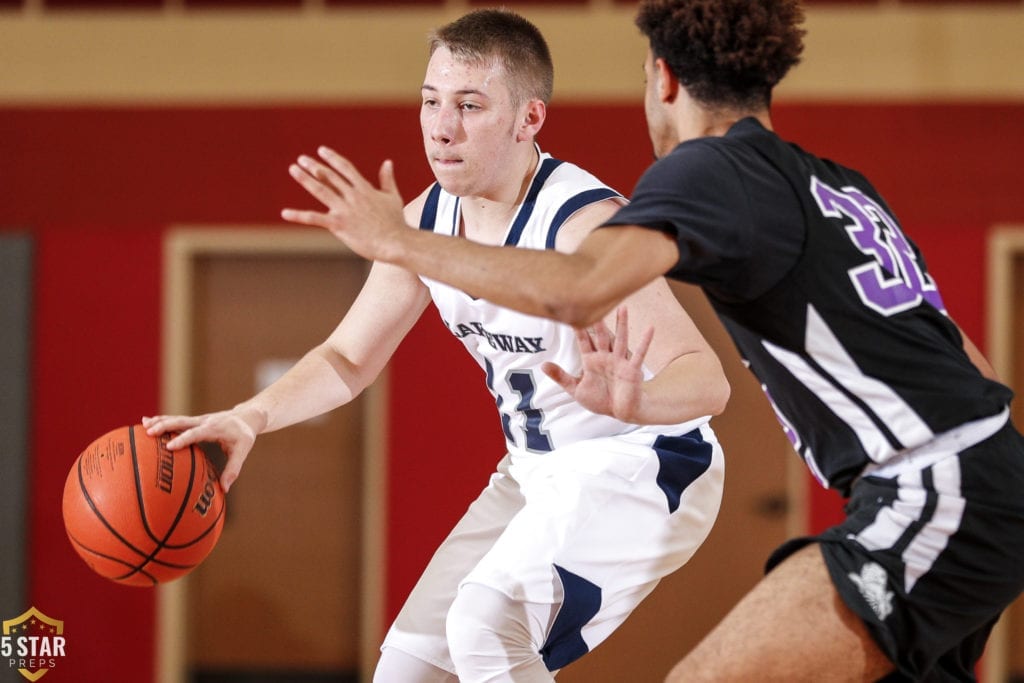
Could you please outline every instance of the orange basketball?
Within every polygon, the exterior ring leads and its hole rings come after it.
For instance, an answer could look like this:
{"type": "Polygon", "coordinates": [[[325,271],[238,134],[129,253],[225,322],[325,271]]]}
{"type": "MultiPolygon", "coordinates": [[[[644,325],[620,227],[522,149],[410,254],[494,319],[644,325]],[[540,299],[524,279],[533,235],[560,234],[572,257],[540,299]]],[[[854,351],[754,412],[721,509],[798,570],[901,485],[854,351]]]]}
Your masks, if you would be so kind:
{"type": "Polygon", "coordinates": [[[63,497],[63,515],[66,531],[76,551],[95,572],[113,581],[133,586],[150,586],[178,578],[188,573],[206,558],[218,541],[224,523],[225,497],[215,470],[201,450],[195,446],[171,452],[165,445],[173,436],[150,437],[141,425],[116,429],[95,440],[77,458],[66,479],[63,497]]]}

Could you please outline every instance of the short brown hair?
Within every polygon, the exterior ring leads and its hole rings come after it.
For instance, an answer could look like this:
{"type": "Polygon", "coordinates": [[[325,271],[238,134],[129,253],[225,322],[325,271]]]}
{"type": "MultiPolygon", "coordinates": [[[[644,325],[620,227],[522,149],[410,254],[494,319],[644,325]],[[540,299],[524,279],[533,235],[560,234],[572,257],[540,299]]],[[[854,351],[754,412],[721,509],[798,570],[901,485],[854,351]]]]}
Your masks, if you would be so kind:
{"type": "Polygon", "coordinates": [[[744,109],[759,108],[770,104],[772,89],[800,59],[805,31],[800,26],[805,18],[799,0],[643,0],[638,9],[636,24],[647,38],[653,55],[662,58],[692,97],[705,105],[733,107],[744,109]]]}
{"type": "Polygon", "coordinates": [[[539,99],[546,103],[550,101],[553,89],[553,65],[548,45],[539,30],[530,22],[514,12],[504,9],[482,9],[468,13],[455,21],[437,29],[430,36],[430,55],[439,47],[445,47],[457,57],[468,62],[484,64],[496,59],[507,75],[513,100],[516,105],[530,99],[539,99]]]}

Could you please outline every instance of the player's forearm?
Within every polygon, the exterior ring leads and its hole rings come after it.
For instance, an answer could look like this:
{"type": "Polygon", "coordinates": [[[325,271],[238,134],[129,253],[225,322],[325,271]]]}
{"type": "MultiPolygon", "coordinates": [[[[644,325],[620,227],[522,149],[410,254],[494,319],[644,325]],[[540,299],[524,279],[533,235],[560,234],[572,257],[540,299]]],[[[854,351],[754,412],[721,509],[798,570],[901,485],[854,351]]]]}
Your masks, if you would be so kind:
{"type": "Polygon", "coordinates": [[[644,383],[640,401],[629,421],[636,424],[672,424],[710,415],[718,415],[725,409],[731,390],[718,358],[712,352],[695,352],[680,356],[653,377],[644,383]]]}
{"type": "Polygon", "coordinates": [[[560,253],[552,250],[534,250],[487,246],[461,238],[448,237],[425,231],[409,230],[400,237],[381,259],[460,289],[471,295],[524,313],[553,319],[575,326],[583,326],[599,320],[612,309],[621,297],[594,283],[592,264],[585,255],[560,253]]]}
{"type": "Polygon", "coordinates": [[[323,345],[312,349],[279,379],[250,399],[233,408],[257,434],[274,431],[301,422],[334,409],[352,400],[364,387],[354,382],[350,372],[347,379],[340,360],[332,358],[323,345]]]}

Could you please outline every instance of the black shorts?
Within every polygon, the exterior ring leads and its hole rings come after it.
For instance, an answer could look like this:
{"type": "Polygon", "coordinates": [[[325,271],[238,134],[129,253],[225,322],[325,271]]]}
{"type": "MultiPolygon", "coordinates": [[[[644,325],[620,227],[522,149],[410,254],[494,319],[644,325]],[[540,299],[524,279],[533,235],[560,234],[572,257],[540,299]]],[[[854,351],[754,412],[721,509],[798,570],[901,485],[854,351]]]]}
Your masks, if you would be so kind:
{"type": "Polygon", "coordinates": [[[866,476],[855,484],[846,508],[847,520],[819,535],[791,540],[774,552],[767,564],[768,571],[802,546],[818,541],[832,578],[842,599],[864,622],[883,652],[896,664],[897,672],[886,681],[974,681],[974,666],[981,655],[989,633],[1001,613],[1024,589],[1024,439],[1009,423],[989,439],[920,470],[904,472],[892,479],[866,476]]]}

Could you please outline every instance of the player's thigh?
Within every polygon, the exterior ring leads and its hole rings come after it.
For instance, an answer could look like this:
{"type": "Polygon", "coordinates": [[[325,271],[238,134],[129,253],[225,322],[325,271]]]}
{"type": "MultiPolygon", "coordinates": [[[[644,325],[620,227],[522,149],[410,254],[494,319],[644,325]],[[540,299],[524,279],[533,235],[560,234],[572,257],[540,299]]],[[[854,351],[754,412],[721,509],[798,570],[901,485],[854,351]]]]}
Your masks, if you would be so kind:
{"type": "Polygon", "coordinates": [[[874,681],[893,670],[893,666],[872,639],[862,621],[843,603],[834,587],[818,545],[812,543],[788,557],[755,586],[705,639],[674,668],[668,679],[670,683],[726,682],[815,680],[820,681],[874,681]]]}
{"type": "Polygon", "coordinates": [[[492,587],[515,599],[538,603],[562,602],[566,575],[577,575],[607,596],[655,582],[683,565],[706,538],[716,518],[722,495],[724,458],[717,444],[708,443],[701,450],[701,463],[670,498],[666,493],[663,462],[649,444],[608,438],[590,440],[558,449],[519,470],[518,478],[526,503],[466,580],[492,587]]]}
{"type": "Polygon", "coordinates": [[[448,652],[445,631],[445,623],[449,609],[457,594],[459,585],[466,576],[491,549],[510,521],[522,507],[523,501],[518,485],[508,474],[504,459],[485,488],[435,552],[404,604],[385,638],[385,645],[396,648],[450,671],[454,670],[448,652]]]}
{"type": "Polygon", "coordinates": [[[623,622],[661,579],[683,565],[707,537],[721,501],[723,456],[716,442],[699,447],[701,463],[689,477],[678,476],[679,488],[671,498],[665,492],[664,462],[670,455],[659,456],[648,444],[596,439],[552,453],[544,463],[520,479],[527,503],[465,581],[493,588],[515,600],[538,604],[560,604],[559,616],[552,628],[534,643],[545,651],[550,669],[561,668],[600,643],[623,622]]]}

